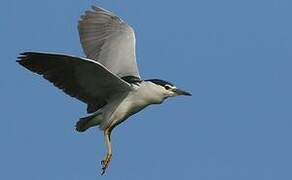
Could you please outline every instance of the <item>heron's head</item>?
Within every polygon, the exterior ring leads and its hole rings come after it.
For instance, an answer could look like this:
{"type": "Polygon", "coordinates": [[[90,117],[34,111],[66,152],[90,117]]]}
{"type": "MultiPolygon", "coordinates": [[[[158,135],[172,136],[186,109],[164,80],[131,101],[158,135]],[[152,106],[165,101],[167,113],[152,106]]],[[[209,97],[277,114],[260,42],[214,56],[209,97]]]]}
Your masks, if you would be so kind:
{"type": "Polygon", "coordinates": [[[182,90],[178,88],[173,84],[167,81],[158,79],[149,79],[151,80],[146,80],[152,82],[155,86],[156,87],[155,89],[160,92],[164,99],[165,98],[171,97],[184,95],[185,96],[190,96],[192,95],[188,92],[182,90]]]}

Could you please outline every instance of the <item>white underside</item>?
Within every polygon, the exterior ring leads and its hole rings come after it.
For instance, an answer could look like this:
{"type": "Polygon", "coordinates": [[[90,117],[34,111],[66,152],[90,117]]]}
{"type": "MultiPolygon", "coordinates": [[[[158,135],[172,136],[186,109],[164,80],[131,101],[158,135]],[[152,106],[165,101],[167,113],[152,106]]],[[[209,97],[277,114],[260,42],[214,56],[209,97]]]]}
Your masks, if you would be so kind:
{"type": "Polygon", "coordinates": [[[92,124],[99,124],[99,128],[103,130],[116,125],[127,119],[127,118],[143,109],[147,106],[151,104],[158,104],[162,102],[165,98],[161,94],[161,92],[156,90],[157,86],[153,86],[151,82],[143,82],[138,86],[134,85],[133,90],[125,94],[119,95],[118,97],[114,98],[106,105],[95,113],[97,116],[92,119],[92,124]]]}

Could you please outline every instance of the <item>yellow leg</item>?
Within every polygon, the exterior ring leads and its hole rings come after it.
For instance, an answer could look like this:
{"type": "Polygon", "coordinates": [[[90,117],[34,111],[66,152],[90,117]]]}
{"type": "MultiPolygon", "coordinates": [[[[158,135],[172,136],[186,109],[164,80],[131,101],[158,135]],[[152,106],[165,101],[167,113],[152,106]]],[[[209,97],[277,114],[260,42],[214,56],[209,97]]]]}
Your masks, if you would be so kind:
{"type": "Polygon", "coordinates": [[[106,142],[107,148],[107,152],[103,161],[101,161],[102,166],[102,170],[101,175],[103,175],[108,167],[112,156],[112,151],[111,136],[110,138],[111,133],[109,129],[106,129],[104,132],[105,144],[106,142]]]}

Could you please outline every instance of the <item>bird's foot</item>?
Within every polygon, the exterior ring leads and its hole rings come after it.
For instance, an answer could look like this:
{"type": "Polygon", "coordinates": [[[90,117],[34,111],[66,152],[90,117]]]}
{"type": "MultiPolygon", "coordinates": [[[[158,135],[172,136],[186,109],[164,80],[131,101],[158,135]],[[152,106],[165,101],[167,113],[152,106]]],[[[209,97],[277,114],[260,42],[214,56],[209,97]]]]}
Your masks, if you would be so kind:
{"type": "Polygon", "coordinates": [[[107,154],[105,158],[103,158],[105,159],[101,161],[102,169],[101,175],[103,175],[108,167],[112,157],[112,154],[107,154]]]}

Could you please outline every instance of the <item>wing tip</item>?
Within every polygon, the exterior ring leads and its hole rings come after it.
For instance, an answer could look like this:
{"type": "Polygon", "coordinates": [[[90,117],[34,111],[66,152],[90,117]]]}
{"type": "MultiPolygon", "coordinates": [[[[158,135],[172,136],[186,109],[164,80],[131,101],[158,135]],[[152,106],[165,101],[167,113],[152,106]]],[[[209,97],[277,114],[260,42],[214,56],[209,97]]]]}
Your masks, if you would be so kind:
{"type": "Polygon", "coordinates": [[[17,63],[26,68],[29,69],[29,57],[31,54],[31,52],[22,52],[22,54],[21,52],[17,58],[16,63],[17,63]]]}
{"type": "Polygon", "coordinates": [[[81,19],[87,18],[86,17],[87,15],[91,13],[102,13],[113,16],[116,16],[114,13],[102,7],[94,5],[93,6],[92,4],[91,9],[86,10],[82,16],[81,14],[81,19]]]}
{"type": "Polygon", "coordinates": [[[23,61],[19,59],[17,59],[16,62],[17,63],[21,65],[22,65],[23,61]]]}
{"type": "Polygon", "coordinates": [[[23,52],[19,53],[19,57],[18,55],[16,62],[20,63],[24,61],[30,56],[38,53],[33,52],[30,52],[26,51],[28,52],[23,52]]]}
{"type": "Polygon", "coordinates": [[[24,61],[27,56],[27,52],[26,52],[19,53],[19,57],[18,55],[16,62],[22,65],[23,65],[24,61]]]}
{"type": "Polygon", "coordinates": [[[104,12],[111,13],[111,12],[101,7],[94,5],[92,5],[91,8],[93,10],[96,12],[100,11],[104,12]]]}

